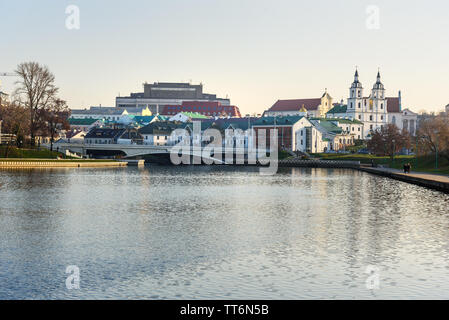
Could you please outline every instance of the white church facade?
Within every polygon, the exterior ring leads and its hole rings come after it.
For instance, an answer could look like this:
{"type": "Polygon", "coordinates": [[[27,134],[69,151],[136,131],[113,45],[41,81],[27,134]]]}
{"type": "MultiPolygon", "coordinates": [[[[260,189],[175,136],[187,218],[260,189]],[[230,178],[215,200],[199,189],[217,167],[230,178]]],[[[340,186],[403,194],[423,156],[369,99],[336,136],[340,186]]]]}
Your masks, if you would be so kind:
{"type": "Polygon", "coordinates": [[[349,97],[347,101],[347,105],[337,105],[325,115],[330,118],[335,117],[349,118],[363,122],[363,132],[359,139],[370,139],[371,133],[376,130],[380,130],[384,126],[390,123],[395,124],[400,130],[404,129],[413,135],[416,133],[417,118],[417,114],[407,109],[402,110],[401,92],[399,91],[398,97],[386,97],[384,86],[381,81],[380,71],[378,72],[376,81],[368,97],[364,97],[364,89],[359,79],[358,69],[356,70],[353,83],[350,88],[349,97]]]}

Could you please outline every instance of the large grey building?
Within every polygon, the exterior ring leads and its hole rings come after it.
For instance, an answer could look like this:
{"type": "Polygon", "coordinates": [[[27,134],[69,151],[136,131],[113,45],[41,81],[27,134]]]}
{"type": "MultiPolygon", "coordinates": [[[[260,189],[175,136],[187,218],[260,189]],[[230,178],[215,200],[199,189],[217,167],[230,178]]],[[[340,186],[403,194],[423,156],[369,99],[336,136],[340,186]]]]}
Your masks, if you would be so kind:
{"type": "Polygon", "coordinates": [[[133,107],[147,107],[154,113],[160,113],[165,105],[181,105],[185,101],[195,101],[218,102],[222,105],[226,106],[230,106],[230,100],[227,98],[217,98],[216,94],[203,93],[203,84],[193,85],[189,83],[172,83],[156,82],[152,84],[144,83],[144,92],[136,93],[132,93],[128,96],[122,97],[116,97],[116,107],[122,108],[133,107]]]}

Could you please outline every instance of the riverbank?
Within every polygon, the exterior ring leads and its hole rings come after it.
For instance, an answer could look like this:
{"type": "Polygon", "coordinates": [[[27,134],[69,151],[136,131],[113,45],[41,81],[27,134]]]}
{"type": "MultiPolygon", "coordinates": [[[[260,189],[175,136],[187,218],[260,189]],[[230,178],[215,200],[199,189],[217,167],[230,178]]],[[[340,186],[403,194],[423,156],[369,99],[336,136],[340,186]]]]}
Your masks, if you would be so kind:
{"type": "MultiPolygon", "coordinates": [[[[360,156],[358,161],[350,160],[349,155],[346,155],[349,157],[339,157],[344,160],[309,160],[293,159],[279,160],[278,163],[279,167],[300,167],[323,168],[349,168],[387,177],[409,183],[444,192],[449,194],[449,176],[424,172],[415,172],[407,174],[403,173],[400,169],[384,167],[372,167],[360,161],[360,156]]],[[[402,159],[402,161],[406,161],[406,159],[402,159]]],[[[408,162],[413,162],[409,160],[408,162]]]]}
{"type": "Polygon", "coordinates": [[[86,167],[125,167],[129,164],[124,161],[102,160],[66,160],[44,159],[11,159],[0,159],[0,168],[63,168],[86,167]]]}
{"type": "Polygon", "coordinates": [[[51,151],[45,148],[18,148],[14,146],[8,146],[2,145],[0,148],[0,158],[17,159],[57,159],[58,157],[67,158],[64,154],[55,151],[51,151]]]}
{"type": "Polygon", "coordinates": [[[410,163],[414,171],[437,174],[449,175],[449,161],[440,155],[438,158],[438,167],[436,167],[436,162],[435,155],[427,155],[418,157],[410,155],[398,155],[393,159],[387,156],[378,156],[366,154],[313,154],[313,157],[323,160],[355,161],[360,161],[360,163],[369,165],[373,162],[377,165],[402,170],[404,163],[410,163]]]}
{"type": "Polygon", "coordinates": [[[409,183],[410,183],[428,188],[438,190],[449,194],[449,176],[445,176],[441,175],[425,173],[421,172],[413,172],[406,174],[397,169],[387,168],[376,168],[360,166],[362,167],[357,168],[362,171],[374,174],[379,175],[409,183]]]}

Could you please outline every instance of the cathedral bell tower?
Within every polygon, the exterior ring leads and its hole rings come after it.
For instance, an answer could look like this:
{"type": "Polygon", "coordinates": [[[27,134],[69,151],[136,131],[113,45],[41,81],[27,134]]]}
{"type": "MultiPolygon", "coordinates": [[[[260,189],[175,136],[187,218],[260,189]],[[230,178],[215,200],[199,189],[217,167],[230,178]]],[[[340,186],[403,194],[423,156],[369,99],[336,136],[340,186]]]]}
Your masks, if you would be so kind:
{"type": "Polygon", "coordinates": [[[385,91],[384,86],[381,81],[380,70],[377,75],[377,80],[373,87],[372,92],[372,98],[375,99],[384,99],[385,93],[384,95],[385,91]]]}
{"type": "Polygon", "coordinates": [[[356,69],[354,77],[354,81],[351,86],[350,89],[350,93],[348,101],[348,112],[352,112],[361,111],[362,106],[363,92],[363,88],[361,82],[359,81],[359,77],[358,70],[356,69]]]}

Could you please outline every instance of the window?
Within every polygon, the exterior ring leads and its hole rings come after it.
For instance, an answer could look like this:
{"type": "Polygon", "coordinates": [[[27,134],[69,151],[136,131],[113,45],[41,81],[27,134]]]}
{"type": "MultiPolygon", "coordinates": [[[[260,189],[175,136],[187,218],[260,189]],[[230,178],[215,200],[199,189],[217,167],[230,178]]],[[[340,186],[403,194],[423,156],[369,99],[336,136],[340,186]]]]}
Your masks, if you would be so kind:
{"type": "Polygon", "coordinates": [[[381,116],[381,120],[383,120],[383,116],[381,116]]]}
{"type": "Polygon", "coordinates": [[[358,106],[358,108],[361,108],[361,103],[359,101],[358,106]]]}
{"type": "Polygon", "coordinates": [[[350,106],[350,108],[353,108],[353,103],[351,101],[350,106]]]}
{"type": "Polygon", "coordinates": [[[371,114],[370,116],[370,121],[374,120],[373,119],[373,116],[371,114]]]}
{"type": "Polygon", "coordinates": [[[358,131],[360,132],[360,127],[358,127],[358,131]]]}
{"type": "Polygon", "coordinates": [[[358,115],[358,119],[361,120],[361,115],[358,115]]]}
{"type": "Polygon", "coordinates": [[[370,125],[370,130],[374,129],[373,128],[373,125],[370,125]]]}
{"type": "Polygon", "coordinates": [[[381,109],[383,109],[383,103],[381,103],[381,109]]]}

